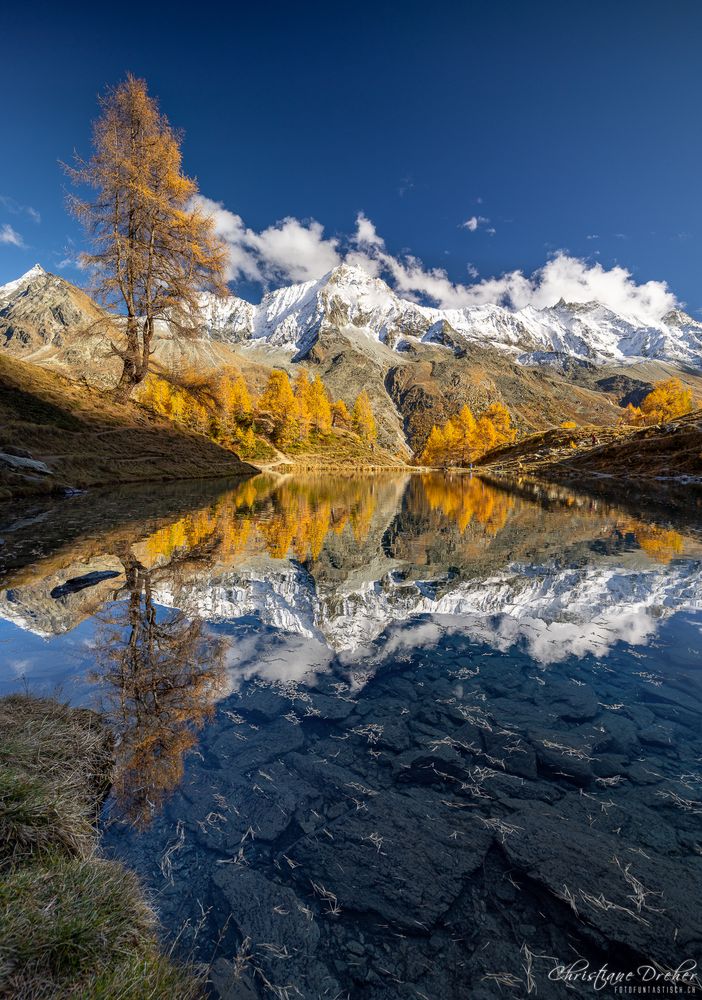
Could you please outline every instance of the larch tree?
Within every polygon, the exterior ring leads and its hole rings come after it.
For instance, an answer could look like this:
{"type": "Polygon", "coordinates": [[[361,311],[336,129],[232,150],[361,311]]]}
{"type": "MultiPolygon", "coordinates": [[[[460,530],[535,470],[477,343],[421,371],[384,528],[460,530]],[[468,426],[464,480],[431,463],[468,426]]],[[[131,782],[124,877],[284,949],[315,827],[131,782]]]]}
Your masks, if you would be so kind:
{"type": "Polygon", "coordinates": [[[511,443],[516,438],[516,431],[512,425],[510,412],[504,403],[498,401],[490,405],[484,412],[483,416],[490,420],[494,429],[496,440],[495,444],[511,443]]]}
{"type": "Polygon", "coordinates": [[[270,374],[266,388],[259,401],[259,411],[269,412],[273,421],[273,437],[276,443],[280,445],[288,444],[295,439],[299,431],[297,402],[287,372],[279,369],[273,369],[270,374]]]}
{"type": "Polygon", "coordinates": [[[680,379],[672,378],[657,383],[642,401],[638,411],[635,415],[636,421],[642,423],[661,423],[689,413],[693,410],[693,401],[691,391],[684,387],[680,379]]]}
{"type": "Polygon", "coordinates": [[[358,396],[355,401],[352,413],[352,420],[354,429],[364,441],[373,444],[377,438],[377,427],[367,392],[364,389],[358,396]]]}
{"type": "Polygon", "coordinates": [[[469,406],[464,404],[454,421],[460,435],[458,446],[458,450],[461,465],[466,466],[472,461],[476,447],[476,420],[469,406]]]}
{"type": "Polygon", "coordinates": [[[301,440],[305,440],[309,435],[312,420],[311,409],[311,388],[306,370],[301,368],[296,375],[294,386],[294,393],[297,401],[299,425],[299,436],[301,440]]]}
{"type": "Polygon", "coordinates": [[[325,387],[318,373],[310,385],[310,410],[313,427],[321,434],[326,434],[330,432],[332,424],[332,414],[330,401],[325,387]]]}
{"type": "Polygon", "coordinates": [[[443,432],[441,426],[433,425],[430,433],[420,457],[422,464],[429,466],[439,466],[444,464],[445,456],[445,445],[443,432]]]}
{"type": "Polygon", "coordinates": [[[114,397],[123,402],[147,375],[155,321],[163,317],[189,331],[199,325],[199,292],[207,290],[223,294],[227,249],[215,235],[213,220],[191,203],[198,190],[196,181],[184,175],[181,168],[181,134],[175,131],[148,92],[146,82],[129,74],[125,80],[100,98],[100,114],[93,126],[93,154],[87,161],[77,157],[75,166],[65,168],[76,185],[92,188],[97,193],[92,201],[71,195],[68,206],[84,226],[91,243],[91,252],[82,255],[83,263],[94,275],[94,291],[103,303],[125,314],[125,342],[111,347],[123,364],[114,397]]]}
{"type": "Polygon", "coordinates": [[[251,417],[252,411],[252,401],[245,380],[241,374],[229,371],[225,371],[220,377],[217,384],[215,393],[217,402],[223,418],[227,423],[244,421],[251,417]]]}
{"type": "Polygon", "coordinates": [[[332,405],[332,423],[334,427],[338,427],[347,430],[351,425],[352,419],[346,404],[343,400],[337,400],[332,405]]]}

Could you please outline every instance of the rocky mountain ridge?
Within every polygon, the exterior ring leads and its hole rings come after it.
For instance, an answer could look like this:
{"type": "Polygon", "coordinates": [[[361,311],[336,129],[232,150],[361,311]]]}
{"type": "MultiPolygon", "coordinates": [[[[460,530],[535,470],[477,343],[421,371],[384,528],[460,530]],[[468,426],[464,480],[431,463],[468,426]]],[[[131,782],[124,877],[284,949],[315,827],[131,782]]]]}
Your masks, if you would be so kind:
{"type": "MultiPolygon", "coordinates": [[[[653,381],[679,373],[698,394],[702,388],[702,324],[677,310],[652,326],[615,313],[598,303],[568,304],[562,301],[547,309],[526,308],[515,312],[495,304],[443,311],[402,299],[383,280],[371,277],[358,267],[342,264],[320,280],[272,290],[256,306],[237,297],[202,296],[202,329],[190,337],[159,320],[154,339],[154,362],[164,370],[240,368],[258,390],[274,365],[293,372],[299,363],[320,373],[334,395],[350,404],[361,389],[367,389],[378,420],[380,444],[394,453],[407,455],[421,447],[433,423],[440,422],[466,402],[477,411],[498,398],[509,406],[521,431],[540,430],[564,420],[602,424],[615,423],[629,394],[646,392],[653,381]]],[[[20,278],[0,287],[0,351],[105,386],[113,383],[119,371],[119,359],[111,352],[110,341],[119,340],[121,320],[99,308],[82,290],[36,266],[20,278]]]]}

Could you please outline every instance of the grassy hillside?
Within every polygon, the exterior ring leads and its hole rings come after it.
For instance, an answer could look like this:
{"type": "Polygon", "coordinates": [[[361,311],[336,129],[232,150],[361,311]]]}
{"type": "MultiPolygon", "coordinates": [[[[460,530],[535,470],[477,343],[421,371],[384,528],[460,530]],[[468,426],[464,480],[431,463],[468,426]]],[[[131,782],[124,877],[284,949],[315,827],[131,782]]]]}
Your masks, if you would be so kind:
{"type": "Polygon", "coordinates": [[[55,491],[67,486],[77,488],[102,484],[243,475],[255,472],[254,468],[200,434],[186,430],[152,414],[138,404],[116,405],[108,394],[92,386],[70,380],[45,368],[5,356],[0,356],[0,451],[25,452],[48,466],[53,475],[39,475],[30,470],[14,470],[0,459],[0,499],[55,491]]]}

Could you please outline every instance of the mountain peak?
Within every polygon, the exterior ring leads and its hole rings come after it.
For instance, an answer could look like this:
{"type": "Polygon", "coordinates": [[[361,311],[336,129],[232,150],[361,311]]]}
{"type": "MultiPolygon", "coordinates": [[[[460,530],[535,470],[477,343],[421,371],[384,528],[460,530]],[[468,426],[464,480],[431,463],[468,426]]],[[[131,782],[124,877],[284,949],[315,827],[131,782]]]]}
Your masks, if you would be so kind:
{"type": "Polygon", "coordinates": [[[40,263],[36,263],[34,265],[17,280],[22,281],[32,280],[38,277],[44,276],[47,273],[40,263]]]}
{"type": "Polygon", "coordinates": [[[18,278],[11,281],[4,285],[0,286],[0,300],[6,300],[17,291],[24,288],[39,278],[44,277],[47,273],[39,263],[37,263],[18,278]]]}
{"type": "Polygon", "coordinates": [[[373,284],[381,280],[369,273],[366,269],[359,265],[344,261],[332,269],[326,277],[326,283],[343,284],[373,284]]]}

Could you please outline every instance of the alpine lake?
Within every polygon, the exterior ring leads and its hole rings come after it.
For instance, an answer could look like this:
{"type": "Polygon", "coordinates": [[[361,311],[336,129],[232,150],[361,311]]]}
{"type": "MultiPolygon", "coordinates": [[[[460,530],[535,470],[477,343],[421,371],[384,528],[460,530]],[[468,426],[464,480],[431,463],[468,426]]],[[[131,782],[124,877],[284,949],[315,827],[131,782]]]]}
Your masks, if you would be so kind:
{"type": "Polygon", "coordinates": [[[694,964],[702,959],[702,513],[699,492],[671,505],[637,497],[633,485],[608,499],[549,484],[497,483],[466,475],[259,476],[244,481],[161,484],[4,505],[0,520],[0,694],[19,691],[58,697],[102,712],[117,736],[114,784],[103,811],[101,850],[137,871],[161,921],[165,948],[210,966],[211,993],[225,999],[491,1000],[496,997],[621,995],[645,986],[653,996],[702,995],[694,964]]]}

